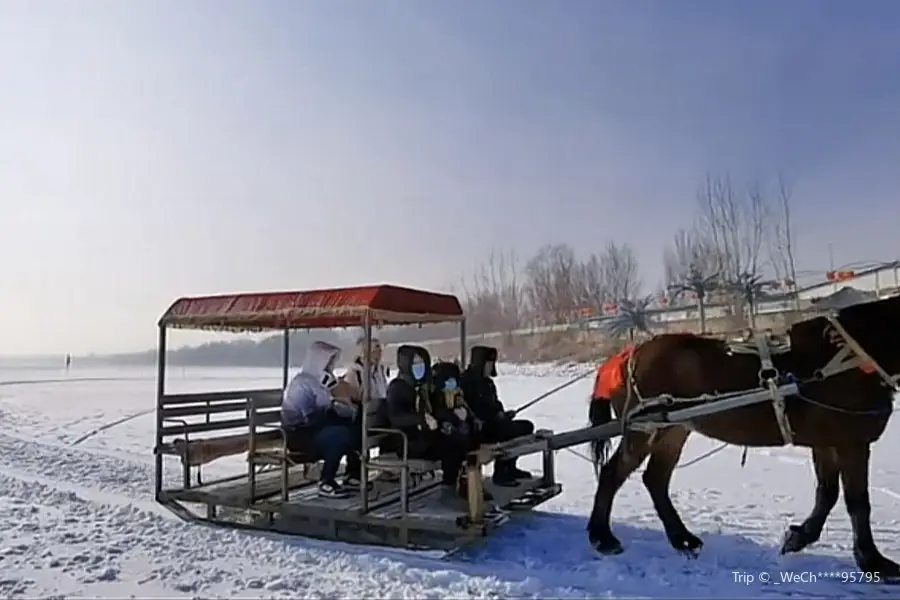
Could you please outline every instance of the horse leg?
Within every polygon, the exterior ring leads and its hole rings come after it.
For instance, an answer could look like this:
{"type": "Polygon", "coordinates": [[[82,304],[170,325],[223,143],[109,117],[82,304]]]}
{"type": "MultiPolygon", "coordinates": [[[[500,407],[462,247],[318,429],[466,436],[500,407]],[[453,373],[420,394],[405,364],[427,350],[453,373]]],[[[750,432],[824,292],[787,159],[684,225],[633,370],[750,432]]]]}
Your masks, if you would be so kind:
{"type": "Polygon", "coordinates": [[[814,507],[808,517],[799,525],[791,524],[785,535],[784,542],[781,549],[781,554],[798,552],[818,541],[827,518],[837,502],[840,489],[840,471],[835,450],[827,447],[813,447],[812,456],[817,482],[814,507]]]}
{"type": "Polygon", "coordinates": [[[669,489],[674,471],[678,463],[690,431],[684,427],[675,427],[665,431],[660,431],[650,450],[650,459],[642,477],[644,484],[650,495],[655,509],[664,527],[667,536],[672,546],[678,551],[694,557],[704,543],[686,528],[671,500],[669,489]]]}
{"type": "Polygon", "coordinates": [[[877,573],[881,580],[900,580],[900,565],[883,556],[876,546],[872,535],[870,519],[871,507],[869,496],[869,479],[870,445],[862,442],[854,445],[843,445],[837,448],[837,457],[847,510],[850,517],[854,539],[853,556],[861,571],[873,574],[877,573]]]}
{"type": "Polygon", "coordinates": [[[587,527],[590,542],[596,551],[602,554],[620,554],[623,550],[621,543],[612,533],[610,522],[612,504],[616,494],[627,479],[643,462],[649,453],[650,445],[650,435],[642,432],[629,432],[620,441],[616,450],[600,471],[593,509],[587,527]]]}

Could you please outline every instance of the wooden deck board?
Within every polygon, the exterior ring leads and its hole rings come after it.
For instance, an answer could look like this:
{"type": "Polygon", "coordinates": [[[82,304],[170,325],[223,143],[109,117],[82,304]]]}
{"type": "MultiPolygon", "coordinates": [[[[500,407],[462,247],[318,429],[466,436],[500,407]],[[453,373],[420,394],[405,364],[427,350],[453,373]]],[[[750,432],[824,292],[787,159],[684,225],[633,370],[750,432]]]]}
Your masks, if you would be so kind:
{"type": "MultiPolygon", "coordinates": [[[[167,490],[167,495],[175,499],[187,502],[196,502],[237,508],[249,506],[250,502],[249,478],[245,475],[237,479],[209,483],[185,489],[167,490]]],[[[256,474],[256,487],[255,494],[257,500],[281,493],[281,468],[256,474]]],[[[309,483],[318,477],[318,470],[315,466],[309,469],[309,476],[304,476],[302,466],[297,466],[289,468],[289,488],[293,489],[309,483]]]]}
{"type": "MultiPolygon", "coordinates": [[[[282,512],[312,509],[322,509],[353,512],[362,510],[361,495],[357,493],[348,498],[338,499],[326,499],[318,496],[318,489],[316,485],[309,485],[291,490],[289,496],[288,507],[282,507],[280,498],[275,498],[267,502],[257,504],[256,507],[277,512],[282,512]]],[[[379,478],[377,472],[375,477],[369,478],[373,483],[373,489],[369,494],[369,506],[386,503],[390,506],[396,503],[399,507],[400,489],[399,482],[389,481],[379,478]]],[[[437,480],[426,480],[415,486],[410,485],[409,492],[413,498],[433,486],[437,480]]]]}
{"type": "MultiPolygon", "coordinates": [[[[467,516],[467,503],[461,498],[457,499],[441,498],[446,493],[439,485],[436,488],[416,497],[410,499],[407,517],[445,520],[455,522],[459,517],[467,516]]],[[[526,492],[541,486],[541,480],[536,478],[531,480],[524,481],[514,488],[497,486],[493,485],[489,480],[485,480],[485,489],[493,495],[493,500],[486,504],[505,508],[515,499],[522,497],[526,492]]],[[[371,517],[386,519],[401,519],[400,501],[371,512],[371,517]]]]}

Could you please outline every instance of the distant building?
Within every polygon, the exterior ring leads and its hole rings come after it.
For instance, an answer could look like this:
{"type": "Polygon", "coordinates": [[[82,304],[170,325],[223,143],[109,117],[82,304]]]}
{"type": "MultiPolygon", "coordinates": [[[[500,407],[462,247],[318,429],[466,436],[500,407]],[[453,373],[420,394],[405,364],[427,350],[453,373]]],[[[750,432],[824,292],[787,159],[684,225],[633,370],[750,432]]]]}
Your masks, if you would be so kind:
{"type": "Polygon", "coordinates": [[[826,281],[805,287],[798,290],[798,295],[801,300],[813,300],[829,296],[837,292],[844,287],[849,286],[858,290],[872,292],[879,297],[892,295],[900,291],[900,260],[857,271],[843,271],[835,272],[838,276],[826,281]]]}

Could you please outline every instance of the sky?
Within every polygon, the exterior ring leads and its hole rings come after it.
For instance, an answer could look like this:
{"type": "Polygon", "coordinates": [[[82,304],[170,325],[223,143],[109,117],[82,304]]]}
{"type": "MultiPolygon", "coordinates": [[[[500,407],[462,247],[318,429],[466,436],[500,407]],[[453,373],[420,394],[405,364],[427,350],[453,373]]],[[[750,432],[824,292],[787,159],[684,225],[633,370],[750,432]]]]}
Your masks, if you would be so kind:
{"type": "Polygon", "coordinates": [[[792,185],[798,269],[825,270],[830,246],[837,263],[899,259],[900,173],[900,3],[886,1],[684,2],[392,1],[82,0],[78,2],[9,0],[0,4],[0,355],[132,351],[154,346],[156,321],[174,299],[183,295],[387,283],[443,290],[477,266],[491,249],[512,249],[525,258],[546,243],[567,243],[583,254],[599,250],[611,239],[634,247],[648,288],[662,277],[662,252],[676,228],[691,225],[698,187],[707,173],[729,173],[736,182],[771,181],[780,171],[792,185]]]}

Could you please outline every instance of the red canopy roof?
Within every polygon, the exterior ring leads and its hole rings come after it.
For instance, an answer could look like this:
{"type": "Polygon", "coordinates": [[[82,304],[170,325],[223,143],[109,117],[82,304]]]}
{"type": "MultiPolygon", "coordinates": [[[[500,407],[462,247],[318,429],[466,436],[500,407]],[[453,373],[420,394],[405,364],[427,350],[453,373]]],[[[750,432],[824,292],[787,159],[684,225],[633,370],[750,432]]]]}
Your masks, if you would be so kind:
{"type": "Polygon", "coordinates": [[[363,326],[367,313],[373,324],[399,325],[459,320],[464,316],[461,306],[456,296],[388,285],[341,288],[290,292],[250,293],[184,298],[178,299],[160,318],[159,325],[177,328],[241,331],[291,328],[303,329],[363,326]]]}

